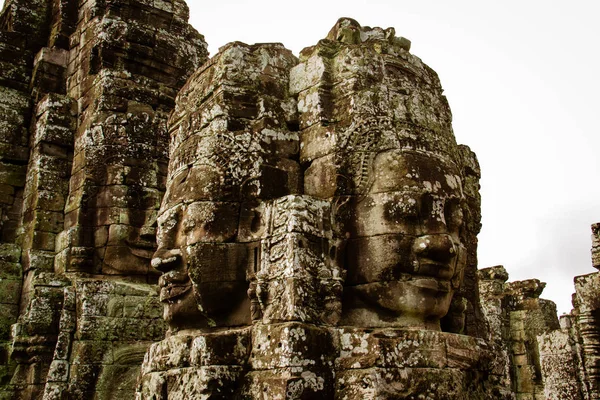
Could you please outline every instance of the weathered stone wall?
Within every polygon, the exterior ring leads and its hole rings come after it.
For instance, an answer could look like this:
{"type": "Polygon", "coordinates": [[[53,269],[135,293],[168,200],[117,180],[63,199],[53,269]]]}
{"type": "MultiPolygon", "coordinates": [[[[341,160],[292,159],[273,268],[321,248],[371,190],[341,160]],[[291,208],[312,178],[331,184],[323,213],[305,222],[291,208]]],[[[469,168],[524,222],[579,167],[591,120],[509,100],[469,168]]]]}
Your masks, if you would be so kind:
{"type": "Polygon", "coordinates": [[[538,337],[540,356],[544,386],[545,399],[568,399],[579,400],[589,397],[584,397],[583,393],[587,393],[587,389],[581,383],[586,381],[581,375],[581,365],[578,355],[580,352],[574,338],[576,334],[573,330],[572,320],[570,315],[563,315],[560,320],[561,325],[561,329],[544,334],[538,337]]]}
{"type": "Polygon", "coordinates": [[[555,303],[539,298],[546,285],[538,280],[531,280],[507,283],[508,275],[502,266],[480,270],[479,274],[483,308],[489,323],[491,339],[499,346],[506,357],[504,361],[505,385],[510,386],[517,399],[546,399],[544,388],[542,359],[540,355],[538,336],[551,332],[559,328],[555,303]]]}
{"type": "Polygon", "coordinates": [[[600,399],[600,287],[600,273],[595,273],[575,278],[575,296],[574,305],[577,311],[575,312],[582,353],[583,363],[585,370],[586,380],[589,390],[589,399],[600,399]]]}
{"type": "MultiPolygon", "coordinates": [[[[518,399],[586,400],[600,398],[599,356],[600,346],[600,296],[600,273],[595,273],[576,277],[572,312],[561,316],[559,323],[556,317],[556,308],[553,303],[539,298],[545,285],[536,280],[507,283],[508,275],[502,266],[479,270],[483,309],[490,328],[491,339],[504,350],[505,387],[510,386],[518,399]]],[[[598,241],[598,223],[592,226],[592,264],[596,265],[598,241]]]]}
{"type": "MultiPolygon", "coordinates": [[[[538,336],[543,378],[545,386],[545,394],[547,399],[600,399],[600,272],[574,277],[575,291],[573,298],[573,309],[570,314],[561,316],[561,329],[538,336]]],[[[598,269],[598,224],[592,224],[592,265],[598,269]]]]}
{"type": "Polygon", "coordinates": [[[144,1],[8,0],[0,16],[0,215],[2,308],[3,316],[0,328],[2,347],[2,396],[21,398],[131,398],[143,356],[150,343],[164,337],[165,327],[149,259],[155,247],[155,217],[164,191],[168,154],[167,118],[174,105],[175,96],[190,74],[206,60],[206,45],[201,36],[187,24],[189,10],[183,1],[148,2],[144,1]],[[111,384],[116,375],[124,379],[120,385],[111,384]]]}
{"type": "Polygon", "coordinates": [[[591,250],[592,260],[592,266],[597,269],[600,269],[600,223],[592,224],[592,246],[591,250]]]}

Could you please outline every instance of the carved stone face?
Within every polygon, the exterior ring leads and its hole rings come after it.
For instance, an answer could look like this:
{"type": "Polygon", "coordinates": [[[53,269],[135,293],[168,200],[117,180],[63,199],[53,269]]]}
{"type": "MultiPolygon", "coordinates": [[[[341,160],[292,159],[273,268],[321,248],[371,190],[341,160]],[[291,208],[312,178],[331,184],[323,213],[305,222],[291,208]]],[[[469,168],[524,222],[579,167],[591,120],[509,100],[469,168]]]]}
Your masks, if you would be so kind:
{"type": "MultiPolygon", "coordinates": [[[[159,280],[160,299],[164,304],[164,317],[173,329],[205,328],[225,325],[229,326],[245,324],[250,320],[247,295],[246,268],[247,249],[244,244],[234,242],[238,231],[239,213],[239,203],[215,200],[211,195],[195,189],[207,179],[206,168],[193,168],[177,174],[168,185],[166,196],[159,214],[157,239],[159,247],[152,261],[152,266],[163,273],[159,280]]],[[[211,179],[216,187],[220,178],[217,174],[213,174],[211,179]]]]}
{"type": "Polygon", "coordinates": [[[348,275],[344,296],[346,324],[362,326],[400,326],[439,330],[439,321],[448,311],[453,293],[460,283],[465,264],[466,253],[461,239],[463,223],[463,208],[464,197],[460,175],[456,167],[436,157],[396,150],[379,153],[374,159],[372,184],[367,194],[348,198],[341,217],[349,238],[347,260],[348,275]]]}
{"type": "Polygon", "coordinates": [[[137,275],[141,276],[157,273],[149,267],[151,256],[156,251],[156,222],[160,193],[157,189],[147,188],[137,185],[106,185],[98,192],[97,201],[101,205],[97,212],[97,219],[104,231],[99,228],[96,236],[97,244],[104,252],[100,253],[103,260],[102,273],[113,275],[137,275]]]}

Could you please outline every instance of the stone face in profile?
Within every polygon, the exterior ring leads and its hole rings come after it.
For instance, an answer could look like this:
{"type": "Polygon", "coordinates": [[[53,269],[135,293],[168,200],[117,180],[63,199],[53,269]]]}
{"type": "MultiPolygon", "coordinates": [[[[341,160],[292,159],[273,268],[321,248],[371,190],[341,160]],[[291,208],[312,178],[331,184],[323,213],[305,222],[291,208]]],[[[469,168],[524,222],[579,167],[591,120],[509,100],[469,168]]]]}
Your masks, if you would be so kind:
{"type": "Polygon", "coordinates": [[[288,94],[288,71],[298,61],[289,51],[277,44],[250,46],[234,42],[225,48],[190,79],[179,95],[176,108],[171,118],[171,150],[167,189],[158,218],[158,249],[153,259],[153,266],[164,274],[160,278],[161,301],[165,304],[165,316],[174,330],[246,325],[251,324],[250,281],[255,279],[261,237],[255,233],[264,229],[263,203],[270,199],[299,192],[300,167],[293,157],[298,147],[298,134],[290,131],[287,123],[295,116],[295,102],[288,94]]]}

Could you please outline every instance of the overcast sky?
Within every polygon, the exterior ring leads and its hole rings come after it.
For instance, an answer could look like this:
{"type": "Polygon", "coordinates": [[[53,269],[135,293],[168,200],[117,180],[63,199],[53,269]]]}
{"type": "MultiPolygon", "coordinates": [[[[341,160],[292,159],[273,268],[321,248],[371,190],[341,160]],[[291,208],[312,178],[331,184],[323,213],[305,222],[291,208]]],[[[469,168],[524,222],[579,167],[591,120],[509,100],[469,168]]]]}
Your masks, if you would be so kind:
{"type": "Polygon", "coordinates": [[[548,283],[543,296],[556,301],[560,313],[569,311],[573,276],[594,272],[590,260],[590,223],[600,222],[600,185],[598,181],[600,140],[598,133],[600,102],[600,53],[598,49],[600,4],[599,0],[452,0],[369,0],[321,1],[307,0],[296,2],[270,1],[210,1],[188,0],[191,10],[191,23],[206,37],[211,55],[229,41],[258,42],[281,42],[295,53],[324,37],[340,16],[351,17],[368,26],[395,27],[397,34],[413,41],[412,52],[438,72],[454,114],[454,129],[458,142],[469,145],[477,154],[482,168],[483,229],[480,235],[479,268],[502,264],[509,270],[511,280],[537,278],[548,283]]]}

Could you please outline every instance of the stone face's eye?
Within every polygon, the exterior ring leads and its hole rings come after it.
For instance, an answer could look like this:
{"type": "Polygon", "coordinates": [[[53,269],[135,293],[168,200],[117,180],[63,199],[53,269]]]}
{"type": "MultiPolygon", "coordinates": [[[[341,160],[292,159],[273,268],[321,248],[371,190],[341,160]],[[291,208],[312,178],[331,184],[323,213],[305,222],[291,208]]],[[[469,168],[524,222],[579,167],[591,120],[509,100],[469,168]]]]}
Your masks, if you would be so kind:
{"type": "Polygon", "coordinates": [[[190,213],[186,213],[181,222],[181,226],[184,233],[187,234],[193,231],[196,226],[195,220],[194,216],[189,214],[190,213]]]}
{"type": "Polygon", "coordinates": [[[171,247],[173,239],[176,237],[179,223],[180,217],[181,206],[177,206],[169,209],[164,212],[158,216],[157,221],[157,239],[159,246],[171,247]]]}
{"type": "Polygon", "coordinates": [[[425,222],[434,216],[436,208],[436,202],[432,195],[426,193],[421,197],[420,202],[420,211],[419,215],[425,222]]]}
{"type": "Polygon", "coordinates": [[[397,223],[404,220],[413,221],[417,219],[421,212],[421,199],[419,195],[414,193],[395,193],[389,195],[391,196],[384,199],[385,205],[385,216],[388,221],[395,222],[397,223]]]}
{"type": "Polygon", "coordinates": [[[405,218],[414,218],[418,217],[421,211],[421,199],[417,196],[410,194],[406,194],[400,198],[400,206],[402,210],[402,213],[405,218]]]}
{"type": "Polygon", "coordinates": [[[451,199],[446,202],[444,213],[447,228],[450,233],[460,234],[461,231],[464,224],[464,212],[460,202],[458,199],[451,199]]]}

